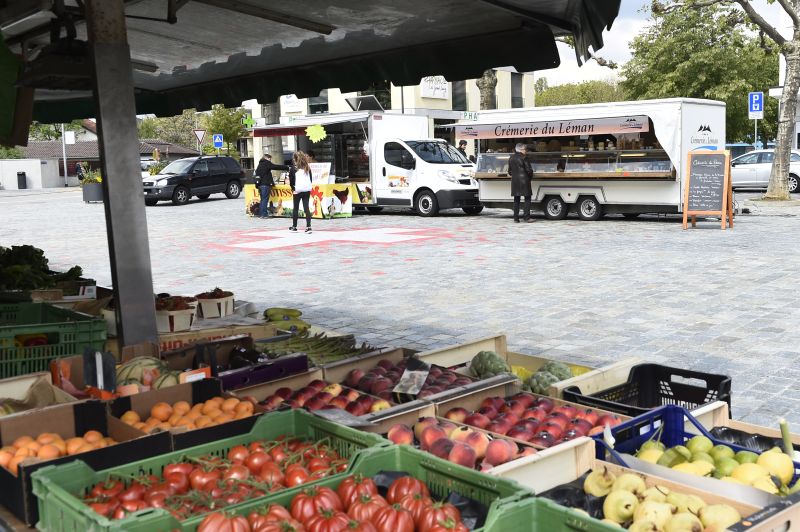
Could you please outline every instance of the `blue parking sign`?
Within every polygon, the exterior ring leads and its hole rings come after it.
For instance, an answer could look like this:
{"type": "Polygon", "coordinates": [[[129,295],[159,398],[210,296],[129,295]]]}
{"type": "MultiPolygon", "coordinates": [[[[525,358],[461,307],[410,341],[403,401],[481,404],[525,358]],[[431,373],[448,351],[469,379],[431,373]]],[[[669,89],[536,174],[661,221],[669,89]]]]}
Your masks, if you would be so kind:
{"type": "Polygon", "coordinates": [[[222,148],[223,146],[223,134],[213,134],[213,144],[215,148],[222,148]]]}
{"type": "Polygon", "coordinates": [[[748,95],[748,113],[750,119],[763,119],[764,109],[764,92],[750,92],[748,95]]]}

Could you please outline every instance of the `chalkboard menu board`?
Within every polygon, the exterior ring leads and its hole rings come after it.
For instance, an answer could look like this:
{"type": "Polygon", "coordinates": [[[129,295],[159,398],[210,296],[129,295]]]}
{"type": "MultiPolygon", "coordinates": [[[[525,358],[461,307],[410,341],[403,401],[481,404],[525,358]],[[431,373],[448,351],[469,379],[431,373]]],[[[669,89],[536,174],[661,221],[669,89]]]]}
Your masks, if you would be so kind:
{"type": "Polygon", "coordinates": [[[726,151],[699,151],[688,153],[688,165],[684,188],[683,221],[683,227],[687,227],[688,218],[692,217],[692,227],[696,226],[697,215],[719,215],[722,219],[722,228],[726,229],[726,221],[733,228],[732,193],[730,181],[730,154],[726,151]]]}

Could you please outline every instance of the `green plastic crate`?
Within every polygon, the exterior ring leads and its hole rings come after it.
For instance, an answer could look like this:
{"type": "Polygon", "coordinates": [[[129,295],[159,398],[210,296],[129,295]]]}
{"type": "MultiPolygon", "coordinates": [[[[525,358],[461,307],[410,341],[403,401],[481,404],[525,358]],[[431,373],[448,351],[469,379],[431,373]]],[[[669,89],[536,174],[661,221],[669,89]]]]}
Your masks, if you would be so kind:
{"type": "Polygon", "coordinates": [[[544,532],[567,531],[590,532],[618,532],[623,529],[617,526],[606,524],[583,513],[560,505],[546,498],[537,497],[523,499],[513,502],[502,504],[495,513],[490,514],[484,528],[484,532],[504,532],[513,531],[544,532]]]}
{"type": "Polygon", "coordinates": [[[180,526],[172,516],[163,510],[145,510],[121,520],[111,520],[98,515],[74,495],[83,494],[96,483],[107,478],[110,473],[125,475],[154,474],[160,475],[164,466],[187,456],[215,455],[224,457],[231,447],[262,439],[272,440],[284,434],[307,438],[316,442],[328,437],[330,446],[344,457],[351,457],[359,451],[370,447],[390,445],[389,441],[377,435],[352,429],[320,418],[299,409],[276,412],[261,416],[249,433],[101,471],[95,471],[79,460],[62,465],[43,468],[33,474],[33,493],[38,498],[39,520],[37,528],[47,531],[65,530],[77,532],[123,530],[170,530],[180,526]]]}
{"type": "Polygon", "coordinates": [[[50,360],[61,357],[82,354],[85,346],[103,350],[106,338],[106,325],[103,319],[44,303],[19,303],[15,304],[0,304],[0,379],[41,371],[49,371],[50,360]],[[18,339],[28,335],[47,335],[47,345],[18,347],[18,339]]]}

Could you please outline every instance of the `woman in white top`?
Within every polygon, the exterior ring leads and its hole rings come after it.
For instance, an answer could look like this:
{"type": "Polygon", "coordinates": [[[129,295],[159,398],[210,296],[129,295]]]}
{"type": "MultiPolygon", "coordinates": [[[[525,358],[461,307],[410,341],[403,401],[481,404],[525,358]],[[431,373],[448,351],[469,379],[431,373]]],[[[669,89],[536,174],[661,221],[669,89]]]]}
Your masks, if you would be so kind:
{"type": "Polygon", "coordinates": [[[289,173],[290,185],[293,192],[293,224],[288,230],[297,232],[298,208],[302,200],[307,226],[305,232],[311,234],[311,217],[312,215],[309,204],[312,179],[308,156],[300,150],[293,155],[293,165],[289,173]]]}

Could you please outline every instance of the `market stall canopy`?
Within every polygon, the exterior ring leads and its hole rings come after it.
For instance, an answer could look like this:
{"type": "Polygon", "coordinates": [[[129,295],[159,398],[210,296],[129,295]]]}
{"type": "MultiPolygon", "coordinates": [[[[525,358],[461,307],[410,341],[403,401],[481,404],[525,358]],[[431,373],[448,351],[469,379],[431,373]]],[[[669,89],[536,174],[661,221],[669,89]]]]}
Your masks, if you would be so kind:
{"type": "Polygon", "coordinates": [[[371,113],[367,112],[353,112],[351,113],[339,113],[328,115],[316,115],[299,117],[288,123],[258,125],[253,128],[253,137],[268,137],[294,135],[304,135],[306,126],[318,125],[325,126],[333,124],[350,123],[358,123],[366,121],[371,113]]]}
{"type": "MultiPolygon", "coordinates": [[[[344,91],[364,90],[376,81],[387,80],[397,85],[417,84],[426,75],[442,75],[451,80],[478,78],[487,67],[512,66],[521,72],[553,68],[560,63],[553,36],[573,36],[579,61],[602,47],[602,32],[616,18],[621,0],[477,0],[473,1],[385,0],[299,0],[288,4],[265,0],[126,0],[127,31],[133,65],[137,114],[174,115],[189,107],[204,111],[217,102],[237,107],[242,101],[255,98],[262,102],[276,101],[280,95],[293,93],[300,97],[316,96],[323,88],[337,87],[344,91]]],[[[96,115],[91,95],[91,71],[83,11],[77,0],[16,0],[12,2],[0,0],[0,30],[13,52],[23,52],[28,61],[19,83],[37,89],[34,119],[46,122],[62,122],[96,115]],[[51,34],[59,35],[62,30],[71,38],[51,42],[51,34]]]]}

